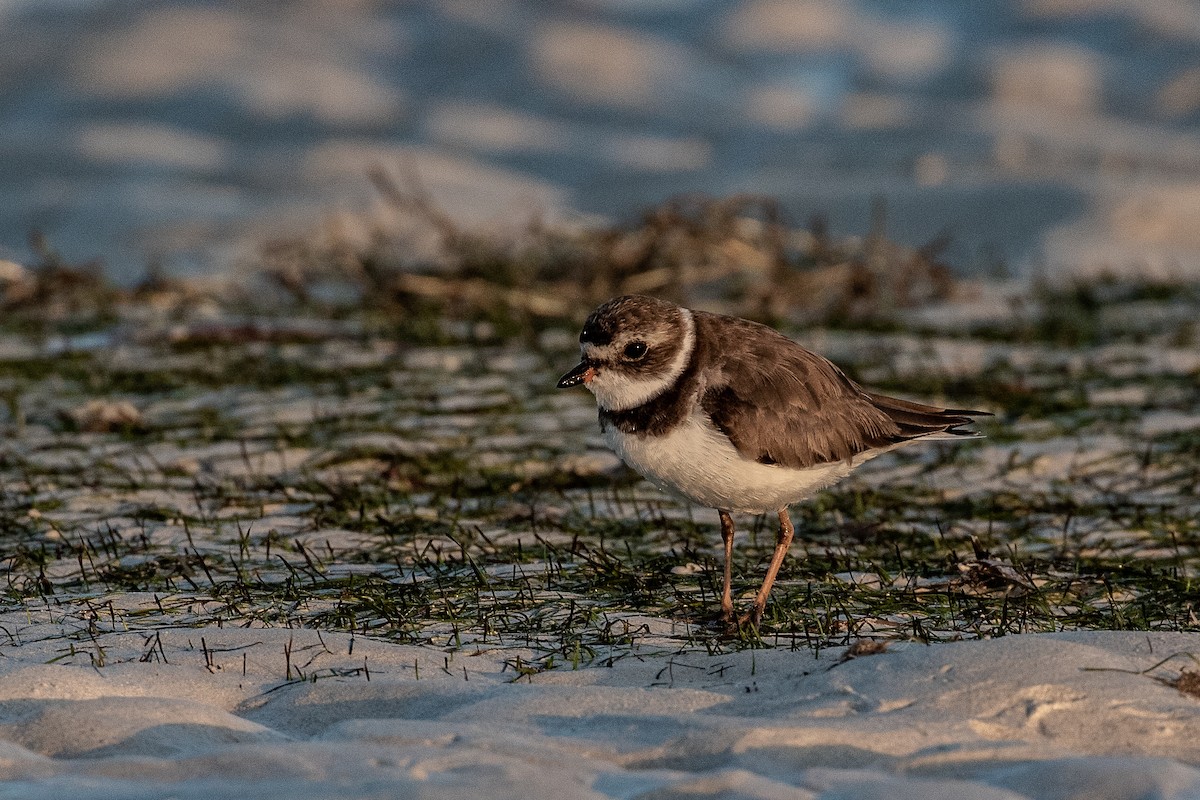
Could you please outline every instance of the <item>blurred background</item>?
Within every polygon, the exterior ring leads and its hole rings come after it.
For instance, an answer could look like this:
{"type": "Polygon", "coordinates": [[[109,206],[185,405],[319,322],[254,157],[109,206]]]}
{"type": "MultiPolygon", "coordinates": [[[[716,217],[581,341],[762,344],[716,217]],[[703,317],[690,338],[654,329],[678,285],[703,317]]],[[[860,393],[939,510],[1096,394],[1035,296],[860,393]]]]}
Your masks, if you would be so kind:
{"type": "Polygon", "coordinates": [[[211,1],[0,0],[0,260],[29,261],[32,231],[70,261],[101,260],[109,277],[130,284],[153,266],[175,276],[238,274],[268,239],[371,213],[381,200],[367,173],[375,167],[418,185],[457,222],[476,226],[523,224],[531,219],[620,221],[679,193],[768,195],[795,226],[822,215],[835,235],[865,235],[874,211],[893,240],[912,247],[948,233],[944,260],[962,274],[1137,276],[1174,280],[1200,277],[1200,4],[1189,0],[654,0],[299,0],[211,1]]]}

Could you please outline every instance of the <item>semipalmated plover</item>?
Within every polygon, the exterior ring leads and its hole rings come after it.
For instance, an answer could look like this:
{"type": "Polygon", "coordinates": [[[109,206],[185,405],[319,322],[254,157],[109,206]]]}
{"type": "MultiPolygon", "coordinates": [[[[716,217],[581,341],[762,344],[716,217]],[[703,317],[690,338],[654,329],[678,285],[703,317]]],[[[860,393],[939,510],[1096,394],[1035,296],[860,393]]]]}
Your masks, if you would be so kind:
{"type": "Polygon", "coordinates": [[[731,563],[734,527],[730,512],[778,513],[779,528],[773,557],[749,613],[739,621],[758,627],[773,583],[794,536],[787,506],[828,487],[871,458],[912,442],[979,437],[979,433],[964,427],[988,412],[940,408],[871,393],[860,387],[831,362],[764,325],[738,318],[683,308],[660,300],[636,295],[615,298],[598,307],[588,318],[579,337],[582,361],[558,381],[559,389],[583,384],[596,396],[600,427],[608,444],[626,464],[662,489],[719,512],[724,549],[724,584],[721,605],[726,626],[735,625],[731,592],[731,563]]]}

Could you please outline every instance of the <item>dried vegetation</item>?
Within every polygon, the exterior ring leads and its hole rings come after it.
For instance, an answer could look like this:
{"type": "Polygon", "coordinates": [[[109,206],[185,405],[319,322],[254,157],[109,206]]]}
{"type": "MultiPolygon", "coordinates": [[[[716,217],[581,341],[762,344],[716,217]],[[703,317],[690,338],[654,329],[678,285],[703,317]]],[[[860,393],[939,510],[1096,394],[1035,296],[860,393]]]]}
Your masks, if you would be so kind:
{"type": "Polygon", "coordinates": [[[919,249],[905,248],[886,239],[882,206],[871,232],[863,239],[834,240],[822,218],[814,219],[807,230],[788,226],[775,200],[746,194],[720,199],[698,196],[676,198],[650,210],[631,224],[609,226],[551,225],[535,219],[515,233],[480,232],[462,229],[423,191],[415,178],[401,185],[380,169],[371,176],[388,210],[353,238],[335,226],[314,237],[273,241],[262,251],[266,275],[303,307],[323,294],[401,314],[423,314],[524,323],[576,319],[607,298],[626,293],[652,294],[683,303],[712,303],[743,317],[799,322],[856,321],[924,303],[950,299],[956,287],[949,268],[937,259],[947,240],[941,238],[919,249]]]}

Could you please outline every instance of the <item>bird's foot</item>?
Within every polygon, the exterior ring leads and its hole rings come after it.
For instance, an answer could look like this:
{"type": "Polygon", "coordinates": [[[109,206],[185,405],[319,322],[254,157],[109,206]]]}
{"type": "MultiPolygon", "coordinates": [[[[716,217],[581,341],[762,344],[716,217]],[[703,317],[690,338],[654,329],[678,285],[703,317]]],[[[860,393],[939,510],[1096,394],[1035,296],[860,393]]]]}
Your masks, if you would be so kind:
{"type": "Polygon", "coordinates": [[[722,602],[720,622],[726,634],[729,635],[731,631],[736,632],[738,625],[738,621],[735,615],[734,608],[730,597],[726,594],[722,602]]]}
{"type": "Polygon", "coordinates": [[[762,620],[762,613],[767,607],[767,602],[765,598],[754,602],[748,611],[738,619],[738,624],[743,626],[748,625],[758,631],[758,625],[762,620]]]}
{"type": "Polygon", "coordinates": [[[731,638],[744,638],[748,637],[757,638],[759,634],[759,627],[762,616],[762,609],[755,604],[750,610],[736,617],[731,610],[723,612],[721,621],[723,626],[725,635],[731,638]]]}
{"type": "Polygon", "coordinates": [[[751,608],[748,612],[740,616],[738,620],[738,627],[745,629],[753,629],[757,634],[763,614],[763,608],[755,604],[751,608]]]}

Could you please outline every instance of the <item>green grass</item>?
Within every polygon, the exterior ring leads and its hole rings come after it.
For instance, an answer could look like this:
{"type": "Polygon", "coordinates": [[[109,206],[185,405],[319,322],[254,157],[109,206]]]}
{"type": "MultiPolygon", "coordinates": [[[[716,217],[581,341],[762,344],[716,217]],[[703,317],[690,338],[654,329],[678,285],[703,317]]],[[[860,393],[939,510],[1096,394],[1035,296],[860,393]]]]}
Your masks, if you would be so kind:
{"type": "MultiPolygon", "coordinates": [[[[518,674],[606,660],[636,644],[714,650],[748,645],[821,649],[865,638],[934,641],[1067,629],[1195,630],[1200,561],[1200,436],[1186,427],[1149,436],[1137,427],[1146,413],[1200,414],[1200,374],[1161,370],[1150,356],[1181,336],[1177,323],[1122,332],[1113,321],[1129,294],[1081,294],[1055,312],[1075,322],[1018,323],[1010,332],[925,333],[952,342],[1035,344],[1021,360],[1000,356],[951,374],[934,367],[886,371],[871,387],[997,411],[986,440],[948,449],[906,450],[792,510],[800,536],[778,582],[759,636],[728,638],[714,621],[720,588],[719,535],[714,512],[682,507],[623,472],[560,470],[596,433],[590,397],[554,391],[555,376],[574,361],[570,349],[535,352],[535,368],[494,367],[529,355],[528,342],[445,347],[446,358],[410,358],[415,341],[394,346],[367,323],[347,322],[320,341],[145,342],[112,349],[0,360],[0,611],[37,620],[77,620],[57,634],[81,642],[111,630],[218,624],[316,627],[446,648],[533,647],[541,657],[512,665],[518,674]],[[69,411],[97,398],[131,400],[144,414],[140,424],[108,432],[80,432],[69,411]],[[1145,388],[1145,400],[1091,406],[1091,392],[1145,388]],[[1146,342],[1117,364],[1105,346],[1146,342]],[[460,407],[448,402],[463,395],[481,398],[460,407]]],[[[743,605],[758,586],[773,544],[771,520],[740,518],[734,589],[743,605]]],[[[870,325],[828,335],[857,343],[847,369],[872,376],[913,337],[895,326],[870,325]]],[[[1137,302],[1188,303],[1195,297],[1147,292],[1137,302]]]]}

